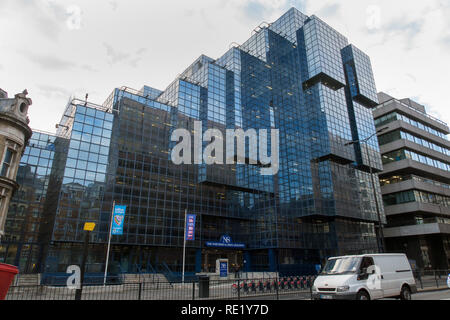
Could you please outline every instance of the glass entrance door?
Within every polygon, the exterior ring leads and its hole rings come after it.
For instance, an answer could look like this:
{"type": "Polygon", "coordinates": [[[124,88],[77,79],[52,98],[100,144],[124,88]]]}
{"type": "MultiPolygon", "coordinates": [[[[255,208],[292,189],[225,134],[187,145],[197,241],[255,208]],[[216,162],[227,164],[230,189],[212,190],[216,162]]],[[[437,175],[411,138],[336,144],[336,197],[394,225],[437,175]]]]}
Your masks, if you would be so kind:
{"type": "Polygon", "coordinates": [[[202,272],[209,273],[216,273],[216,261],[219,259],[228,259],[229,263],[230,273],[234,273],[237,265],[242,270],[243,262],[243,252],[241,251],[228,250],[218,249],[204,249],[202,253],[202,272]]]}

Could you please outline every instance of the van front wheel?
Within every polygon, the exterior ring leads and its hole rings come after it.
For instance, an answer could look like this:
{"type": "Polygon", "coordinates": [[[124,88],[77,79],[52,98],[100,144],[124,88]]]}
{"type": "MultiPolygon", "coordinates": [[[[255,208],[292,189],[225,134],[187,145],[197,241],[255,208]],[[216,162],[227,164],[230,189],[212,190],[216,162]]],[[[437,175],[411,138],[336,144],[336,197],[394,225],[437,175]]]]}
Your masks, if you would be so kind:
{"type": "Polygon", "coordinates": [[[370,298],[369,294],[365,291],[359,291],[356,298],[358,300],[370,300],[370,298]]]}
{"type": "Polygon", "coordinates": [[[403,300],[411,300],[412,296],[411,298],[411,291],[408,286],[404,285],[406,286],[403,286],[400,294],[400,299],[403,300]]]}

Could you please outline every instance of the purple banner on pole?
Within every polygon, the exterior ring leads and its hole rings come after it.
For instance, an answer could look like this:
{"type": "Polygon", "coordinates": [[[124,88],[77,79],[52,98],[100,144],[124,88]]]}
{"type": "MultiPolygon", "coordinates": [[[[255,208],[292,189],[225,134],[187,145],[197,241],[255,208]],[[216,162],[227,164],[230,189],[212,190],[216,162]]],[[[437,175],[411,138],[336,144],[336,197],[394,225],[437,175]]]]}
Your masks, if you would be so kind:
{"type": "Polygon", "coordinates": [[[188,214],[186,217],[186,236],[185,240],[188,241],[194,241],[195,239],[195,227],[196,215],[194,214],[188,214]]]}

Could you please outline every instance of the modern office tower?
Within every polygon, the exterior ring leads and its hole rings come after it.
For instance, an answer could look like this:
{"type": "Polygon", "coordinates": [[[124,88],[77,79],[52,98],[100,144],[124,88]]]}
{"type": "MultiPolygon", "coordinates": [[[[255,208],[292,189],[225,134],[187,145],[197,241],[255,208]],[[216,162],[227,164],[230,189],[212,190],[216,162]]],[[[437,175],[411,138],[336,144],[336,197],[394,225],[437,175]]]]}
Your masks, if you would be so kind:
{"type": "MultiPolygon", "coordinates": [[[[163,91],[146,86],[140,90],[125,88],[115,89],[102,106],[73,100],[66,108],[54,140],[55,153],[43,157],[52,160],[36,164],[46,145],[32,152],[31,146],[22,162],[24,172],[46,167],[46,175],[38,177],[48,185],[38,211],[41,219],[36,262],[38,272],[64,272],[69,264],[80,264],[85,222],[95,222],[88,263],[91,272],[101,272],[104,268],[113,202],[127,206],[123,235],[112,236],[110,261],[116,270],[124,272],[158,272],[174,274],[182,270],[185,212],[196,215],[195,240],[186,242],[186,272],[214,272],[217,259],[228,259],[230,266],[237,265],[244,271],[266,271],[301,274],[316,273],[316,266],[329,256],[378,251],[376,226],[386,221],[382,209],[377,211],[376,200],[382,208],[379,184],[372,188],[370,171],[379,172],[383,168],[376,138],[365,143],[347,144],[353,141],[362,140],[376,133],[371,110],[378,102],[369,58],[339,33],[315,16],[308,17],[293,8],[273,23],[260,25],[245,44],[233,46],[218,60],[202,55],[163,91]],[[204,162],[176,165],[172,160],[172,150],[178,144],[170,139],[176,129],[186,129],[193,134],[192,143],[208,129],[279,130],[279,172],[275,175],[261,175],[262,162],[253,163],[248,151],[244,163],[208,165],[204,162]]],[[[20,260],[19,250],[13,248],[6,256],[20,260]]],[[[277,141],[268,138],[268,150],[277,141]]],[[[35,174],[29,184],[40,183],[35,174]]],[[[246,140],[246,151],[255,145],[246,140]]],[[[47,139],[36,134],[35,142],[47,139]]],[[[16,231],[9,234],[12,246],[16,231]]],[[[195,148],[191,158],[200,158],[195,148]]],[[[206,147],[208,143],[200,140],[199,144],[206,147]]]]}
{"type": "Polygon", "coordinates": [[[427,114],[425,107],[410,99],[398,100],[384,93],[378,93],[380,104],[373,112],[377,128],[389,128],[378,136],[384,168],[380,176],[384,204],[388,224],[384,232],[387,250],[391,252],[405,252],[411,260],[415,260],[418,268],[433,269],[448,269],[450,264],[450,143],[447,136],[450,132],[447,124],[427,114]]]}
{"type": "Polygon", "coordinates": [[[26,90],[22,93],[16,94],[14,98],[9,98],[6,92],[0,89],[0,169],[0,241],[4,233],[4,227],[10,201],[11,197],[18,187],[16,180],[17,171],[19,166],[20,159],[27,143],[32,134],[32,132],[28,125],[29,121],[28,116],[28,108],[32,103],[31,99],[26,97],[27,94],[26,90]]]}

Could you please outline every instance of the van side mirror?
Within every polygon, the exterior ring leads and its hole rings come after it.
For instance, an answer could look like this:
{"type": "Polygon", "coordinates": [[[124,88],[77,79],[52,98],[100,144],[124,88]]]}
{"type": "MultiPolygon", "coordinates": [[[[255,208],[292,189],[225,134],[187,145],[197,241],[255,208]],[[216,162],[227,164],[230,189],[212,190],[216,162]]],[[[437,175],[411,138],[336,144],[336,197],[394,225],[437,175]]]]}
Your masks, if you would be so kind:
{"type": "Polygon", "coordinates": [[[364,275],[368,276],[366,275],[372,275],[376,273],[376,271],[377,270],[373,269],[369,271],[368,270],[367,268],[363,268],[362,270],[361,268],[360,275],[364,276],[364,275]]]}
{"type": "Polygon", "coordinates": [[[364,269],[361,269],[358,275],[357,279],[358,281],[367,280],[370,275],[375,274],[375,272],[377,271],[373,270],[368,271],[367,268],[362,268],[364,269]]]}

